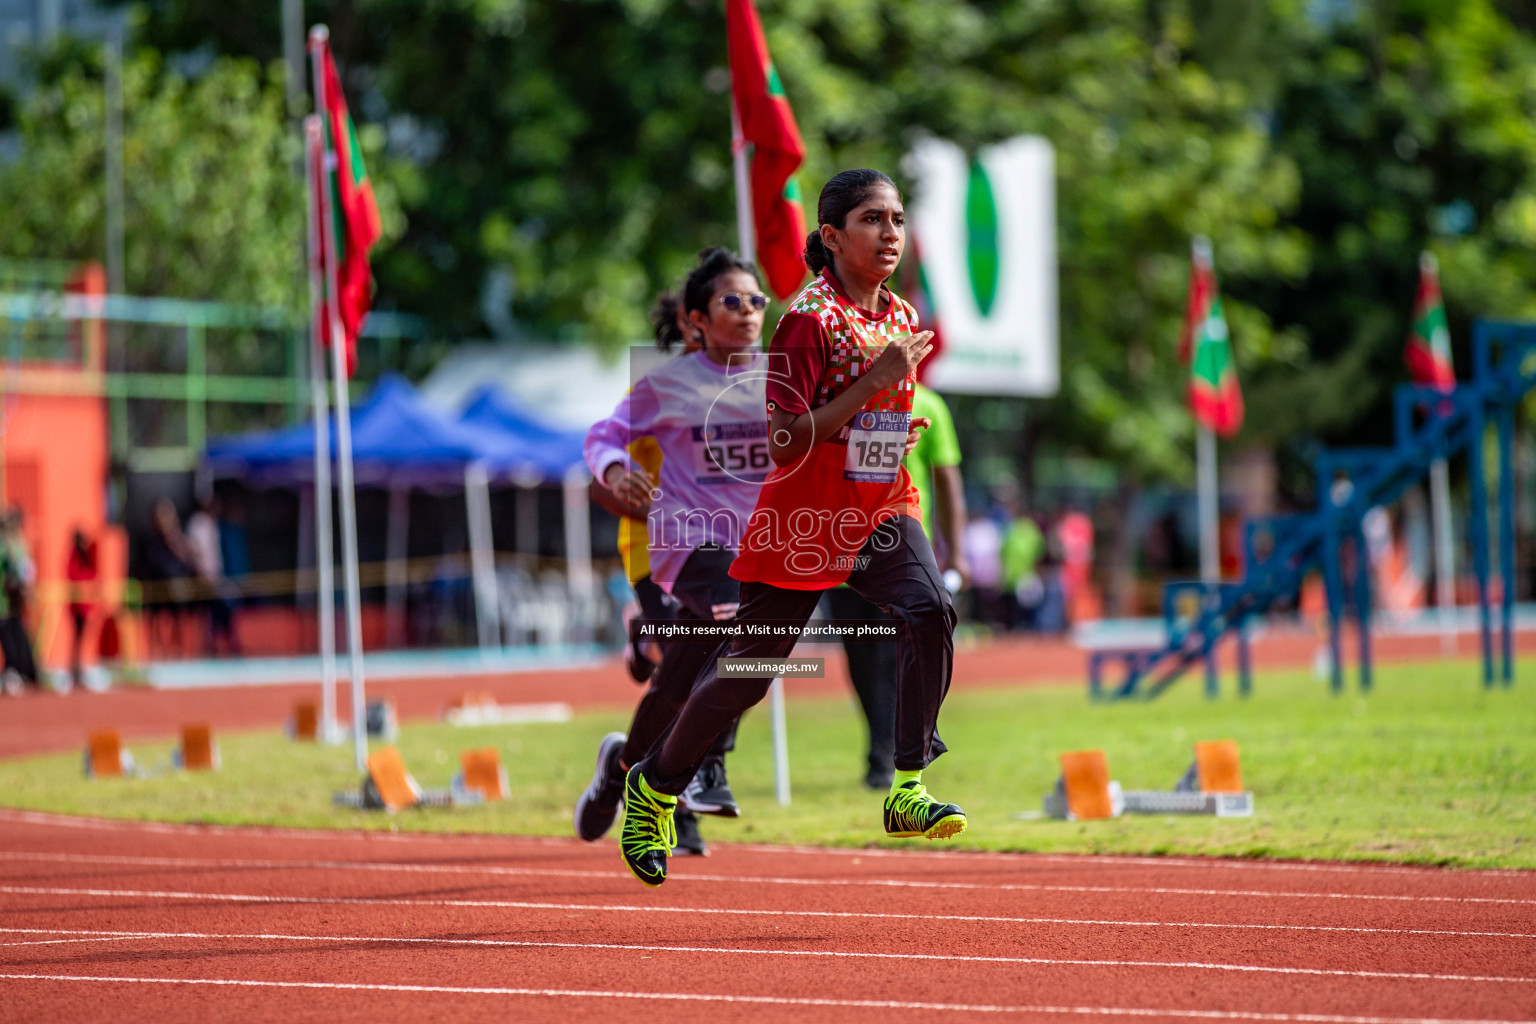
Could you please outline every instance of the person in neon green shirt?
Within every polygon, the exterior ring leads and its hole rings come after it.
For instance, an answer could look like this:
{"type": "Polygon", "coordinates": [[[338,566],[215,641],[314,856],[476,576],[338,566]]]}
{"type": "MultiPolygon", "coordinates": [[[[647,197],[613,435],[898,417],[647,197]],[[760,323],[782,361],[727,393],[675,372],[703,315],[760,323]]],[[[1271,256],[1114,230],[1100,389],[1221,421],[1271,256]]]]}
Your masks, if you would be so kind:
{"type": "Polygon", "coordinates": [[[958,590],[969,576],[963,553],[962,534],[967,517],[960,471],[961,454],[958,439],[948,407],[939,395],[922,384],[916,384],[913,403],[913,418],[926,417],[932,422],[904,461],[918,493],[924,529],[936,548],[940,570],[959,572],[961,579],[953,589],[958,590]]]}
{"type": "Polygon", "coordinates": [[[1045,551],[1045,538],[1038,524],[1028,514],[1017,512],[1004,533],[1000,554],[1007,611],[1006,626],[1011,630],[1023,625],[1034,626],[1036,614],[1043,598],[1045,588],[1036,570],[1045,551]]]}
{"type": "MultiPolygon", "coordinates": [[[[959,466],[961,454],[952,418],[943,398],[930,389],[918,383],[913,398],[912,418],[927,417],[931,422],[904,461],[917,491],[924,529],[934,544],[936,559],[950,591],[958,591],[970,576],[960,539],[967,519],[959,466]]],[[[868,768],[864,783],[871,789],[886,789],[891,783],[893,770],[896,700],[897,645],[890,640],[843,640],[851,680],[868,725],[868,768]]],[[[846,586],[828,590],[824,601],[828,618],[841,621],[887,620],[888,614],[846,586]]]]}

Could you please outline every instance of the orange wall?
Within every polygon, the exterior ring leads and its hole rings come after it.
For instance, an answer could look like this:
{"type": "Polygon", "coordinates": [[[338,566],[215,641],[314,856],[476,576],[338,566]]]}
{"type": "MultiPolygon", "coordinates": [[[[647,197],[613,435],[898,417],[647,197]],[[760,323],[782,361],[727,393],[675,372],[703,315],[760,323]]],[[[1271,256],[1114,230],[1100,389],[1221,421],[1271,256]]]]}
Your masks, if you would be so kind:
{"type": "Polygon", "coordinates": [[[55,668],[67,663],[70,626],[63,610],[66,593],[65,573],[73,528],[79,527],[98,540],[98,571],[110,604],[118,601],[127,563],[126,539],[121,529],[106,524],[107,444],[107,407],[103,397],[75,395],[0,394],[4,418],[3,447],[3,478],[0,482],[0,503],[21,507],[25,514],[24,530],[36,562],[38,582],[29,621],[40,664],[55,668]]]}

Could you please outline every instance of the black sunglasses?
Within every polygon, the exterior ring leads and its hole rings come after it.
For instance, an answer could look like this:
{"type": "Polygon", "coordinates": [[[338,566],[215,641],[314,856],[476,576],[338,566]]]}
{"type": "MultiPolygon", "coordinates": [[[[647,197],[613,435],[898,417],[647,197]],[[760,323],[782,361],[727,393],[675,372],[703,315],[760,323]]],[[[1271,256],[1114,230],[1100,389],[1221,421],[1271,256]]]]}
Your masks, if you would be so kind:
{"type": "Polygon", "coordinates": [[[768,302],[767,296],[762,292],[746,293],[727,292],[719,296],[721,305],[729,312],[741,312],[749,306],[754,311],[761,311],[765,309],[768,302]]]}

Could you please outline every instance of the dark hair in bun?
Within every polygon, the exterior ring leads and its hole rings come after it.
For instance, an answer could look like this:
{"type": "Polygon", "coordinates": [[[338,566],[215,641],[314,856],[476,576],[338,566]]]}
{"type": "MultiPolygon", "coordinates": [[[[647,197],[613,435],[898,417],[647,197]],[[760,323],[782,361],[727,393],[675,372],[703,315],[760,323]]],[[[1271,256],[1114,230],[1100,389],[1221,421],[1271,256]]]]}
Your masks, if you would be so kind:
{"type": "MultiPolygon", "coordinates": [[[[818,226],[826,224],[842,230],[850,212],[869,199],[875,190],[883,185],[896,190],[895,183],[885,174],[875,169],[851,169],[840,172],[826,182],[820,194],[817,209],[818,226]]],[[[807,236],[803,257],[806,264],[815,275],[833,263],[832,254],[825,248],[818,229],[807,236]]]]}
{"type": "Polygon", "coordinates": [[[658,347],[665,351],[685,338],[677,322],[679,310],[705,312],[713,296],[717,280],[726,273],[740,271],[757,278],[759,274],[754,264],[726,248],[717,246],[701,250],[696,264],[677,291],[662,292],[650,316],[658,347]]]}
{"type": "Polygon", "coordinates": [[[683,339],[683,329],[677,324],[677,313],[683,309],[683,297],[676,292],[662,292],[656,299],[656,305],[651,311],[651,330],[656,334],[656,347],[666,352],[683,339]]]}

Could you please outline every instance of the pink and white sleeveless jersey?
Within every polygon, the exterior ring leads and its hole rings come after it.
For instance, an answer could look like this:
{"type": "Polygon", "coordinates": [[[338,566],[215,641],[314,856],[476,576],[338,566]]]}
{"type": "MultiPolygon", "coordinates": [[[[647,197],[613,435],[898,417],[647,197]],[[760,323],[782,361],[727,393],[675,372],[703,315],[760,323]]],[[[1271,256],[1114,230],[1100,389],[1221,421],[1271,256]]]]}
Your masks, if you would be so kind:
{"type": "Polygon", "coordinates": [[[647,520],[652,576],[668,593],[689,553],[702,544],[715,543],[735,553],[739,548],[742,530],[753,511],[761,486],[770,468],[765,410],[766,355],[755,349],[735,357],[729,367],[718,365],[701,351],[666,360],[646,374],[621,401],[613,415],[590,428],[584,446],[585,463],[599,480],[613,463],[636,468],[626,449],[639,436],[653,437],[663,452],[660,476],[647,520]]]}

